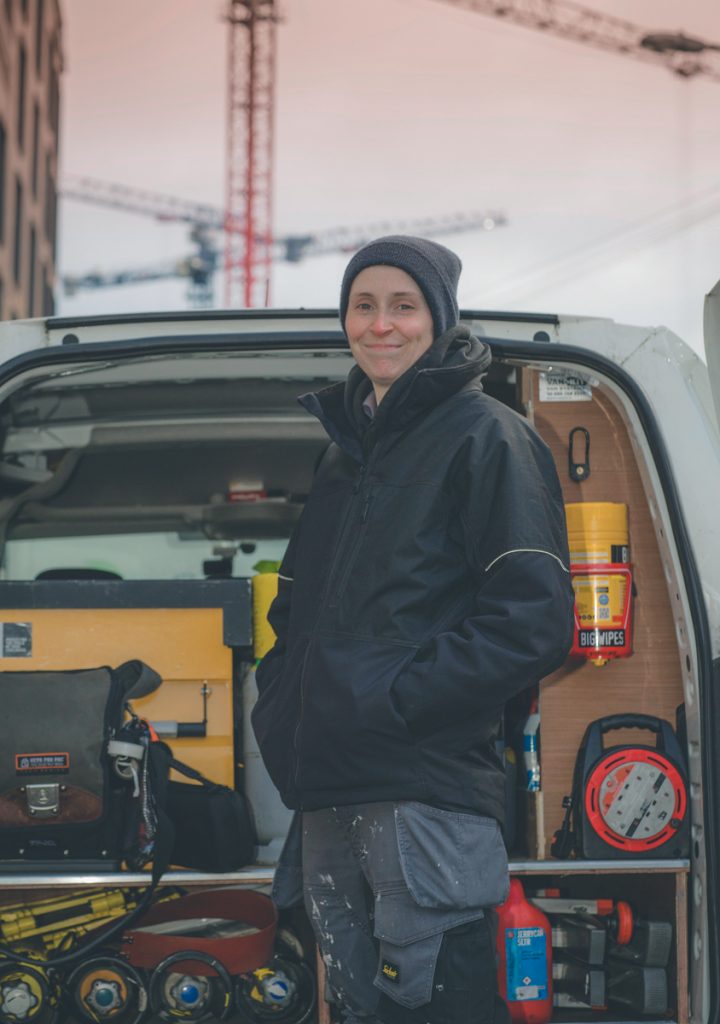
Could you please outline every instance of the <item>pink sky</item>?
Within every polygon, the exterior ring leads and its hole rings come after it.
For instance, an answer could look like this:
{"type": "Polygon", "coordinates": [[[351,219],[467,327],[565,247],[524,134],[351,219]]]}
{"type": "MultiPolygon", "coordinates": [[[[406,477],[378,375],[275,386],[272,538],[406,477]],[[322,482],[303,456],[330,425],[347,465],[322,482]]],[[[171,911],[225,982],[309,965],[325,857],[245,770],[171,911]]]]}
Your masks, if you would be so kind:
{"type": "MultiPolygon", "coordinates": [[[[602,315],[636,323],[666,323],[700,348],[702,297],[719,276],[720,206],[720,82],[679,80],[663,69],[568,42],[433,0],[282,0],[278,45],[276,164],[276,229],[287,232],[491,207],[505,210],[510,225],[495,232],[447,239],[465,261],[460,300],[470,307],[530,309],[602,315]]],[[[223,195],[225,33],[222,0],[122,0],[64,0],[65,54],[62,167],[69,171],[220,204],[223,195]]],[[[65,271],[141,266],[186,254],[185,230],[67,202],[62,212],[61,260],[65,271]]],[[[681,30],[720,41],[720,5],[714,0],[682,5],[672,0],[594,0],[591,6],[656,29],[681,30]]],[[[275,269],[273,298],[276,305],[335,305],[345,257],[330,257],[275,269]]],[[[60,302],[60,312],[183,306],[181,282],[84,293],[60,302]]]]}

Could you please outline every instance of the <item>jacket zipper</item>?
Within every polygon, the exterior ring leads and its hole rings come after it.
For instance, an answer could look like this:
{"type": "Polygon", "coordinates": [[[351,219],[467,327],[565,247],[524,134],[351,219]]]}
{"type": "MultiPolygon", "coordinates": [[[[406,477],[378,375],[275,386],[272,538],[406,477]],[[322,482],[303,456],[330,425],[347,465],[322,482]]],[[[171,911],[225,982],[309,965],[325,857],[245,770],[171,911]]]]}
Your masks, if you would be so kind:
{"type": "MultiPolygon", "coordinates": [[[[327,581],[325,593],[321,599],[318,616],[323,605],[331,593],[331,587],[346,541],[351,523],[356,519],[354,513],[357,502],[357,495],[362,493],[375,449],[373,447],[361,469],[360,476],[352,490],[352,500],[346,514],[327,581]]],[[[300,793],[299,780],[300,756],[298,740],[303,718],[304,704],[304,681],[310,649],[317,626],[317,620],[303,658],[299,682],[300,706],[293,741],[295,760],[294,780],[296,793],[300,793]]],[[[362,526],[366,522],[370,504],[371,493],[369,489],[365,496],[361,518],[362,526]]],[[[349,552],[349,556],[355,556],[357,541],[349,552]]],[[[346,566],[342,582],[349,571],[346,566]]],[[[300,810],[303,802],[299,800],[300,810]]],[[[332,607],[332,599],[328,602],[332,607]]]]}
{"type": "Polygon", "coordinates": [[[362,532],[366,525],[372,498],[372,490],[368,489],[365,494],[359,524],[347,555],[345,565],[339,578],[334,593],[330,597],[328,604],[329,608],[336,608],[345,590],[357,557],[362,540],[362,532]]]}
{"type": "MultiPolygon", "coordinates": [[[[365,492],[365,484],[372,461],[372,451],[370,457],[361,466],[360,475],[353,488],[351,501],[346,515],[328,576],[323,602],[327,600],[330,607],[335,607],[336,603],[333,593],[336,578],[339,574],[344,580],[345,570],[339,570],[352,524],[359,524],[356,510],[359,502],[362,508],[360,524],[364,524],[369,506],[370,492],[365,492]]],[[[356,541],[352,542],[347,553],[349,557],[354,556],[356,541]]]]}

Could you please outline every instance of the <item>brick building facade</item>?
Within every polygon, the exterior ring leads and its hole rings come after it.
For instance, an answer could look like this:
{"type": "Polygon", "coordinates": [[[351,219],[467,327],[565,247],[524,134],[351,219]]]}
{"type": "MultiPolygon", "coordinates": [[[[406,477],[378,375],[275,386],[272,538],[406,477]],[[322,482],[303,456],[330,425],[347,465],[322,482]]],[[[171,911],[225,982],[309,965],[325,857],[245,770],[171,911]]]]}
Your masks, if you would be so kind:
{"type": "Polygon", "coordinates": [[[57,184],[60,77],[62,71],[61,18],[58,0],[0,0],[0,320],[52,314],[56,256],[57,184]]]}

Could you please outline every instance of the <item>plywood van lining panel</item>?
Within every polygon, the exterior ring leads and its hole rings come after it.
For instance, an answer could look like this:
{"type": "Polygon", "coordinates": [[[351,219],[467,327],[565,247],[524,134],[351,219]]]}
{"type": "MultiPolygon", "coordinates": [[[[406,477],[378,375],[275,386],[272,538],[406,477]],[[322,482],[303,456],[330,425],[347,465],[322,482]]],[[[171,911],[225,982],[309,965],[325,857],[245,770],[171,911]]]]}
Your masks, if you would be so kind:
{"type": "MultiPolygon", "coordinates": [[[[540,401],[537,370],[527,370],[524,393],[532,399],[533,423],[553,453],[566,502],[610,501],[627,503],[629,510],[630,554],[635,585],[633,656],[617,659],[600,668],[589,663],[569,659],[564,666],[541,684],[540,705],[541,721],[543,826],[534,851],[540,858],[549,855],[550,842],[563,817],[562,798],[570,792],[576,754],[588,722],[621,711],[661,716],[675,725],[677,708],[683,701],[682,673],[675,621],[658,544],[641,477],[622,414],[602,388],[594,387],[591,401],[540,401]],[[581,483],[571,482],[568,471],[568,439],[571,428],[583,425],[590,433],[590,476],[581,483]]],[[[611,736],[611,743],[626,742],[631,738],[653,745],[651,733],[616,733],[611,736]]]]}

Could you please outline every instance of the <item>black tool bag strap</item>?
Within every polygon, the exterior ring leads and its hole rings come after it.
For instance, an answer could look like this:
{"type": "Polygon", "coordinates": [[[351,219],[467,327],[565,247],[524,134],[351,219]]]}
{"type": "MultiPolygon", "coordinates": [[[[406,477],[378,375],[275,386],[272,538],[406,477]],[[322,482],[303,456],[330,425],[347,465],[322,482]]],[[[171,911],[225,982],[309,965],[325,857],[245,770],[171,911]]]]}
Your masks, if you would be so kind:
{"type": "Polygon", "coordinates": [[[166,811],[167,803],[167,788],[170,768],[176,764],[169,747],[164,743],[157,741],[151,744],[149,750],[149,768],[151,775],[151,784],[156,804],[157,824],[157,833],[152,868],[152,887],[157,885],[161,876],[168,868],[175,840],[175,827],[166,811]]]}
{"type": "Polygon", "coordinates": [[[210,788],[220,784],[215,783],[208,779],[197,770],[171,757],[169,763],[169,767],[186,777],[201,784],[205,788],[210,788]]]}

